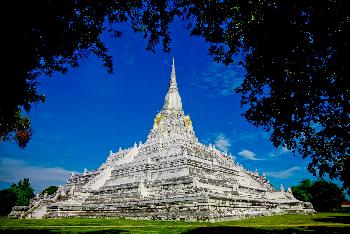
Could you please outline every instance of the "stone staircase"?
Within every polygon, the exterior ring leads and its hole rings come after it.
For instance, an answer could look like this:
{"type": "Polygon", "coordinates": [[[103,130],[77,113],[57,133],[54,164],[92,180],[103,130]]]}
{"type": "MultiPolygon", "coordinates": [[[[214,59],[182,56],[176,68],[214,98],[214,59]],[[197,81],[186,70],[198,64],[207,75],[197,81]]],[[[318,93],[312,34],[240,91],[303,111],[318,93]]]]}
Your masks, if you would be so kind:
{"type": "Polygon", "coordinates": [[[102,187],[105,183],[110,177],[111,175],[112,169],[111,167],[107,167],[107,168],[103,170],[100,174],[96,176],[87,183],[85,184],[83,188],[89,190],[97,190],[102,187]]]}

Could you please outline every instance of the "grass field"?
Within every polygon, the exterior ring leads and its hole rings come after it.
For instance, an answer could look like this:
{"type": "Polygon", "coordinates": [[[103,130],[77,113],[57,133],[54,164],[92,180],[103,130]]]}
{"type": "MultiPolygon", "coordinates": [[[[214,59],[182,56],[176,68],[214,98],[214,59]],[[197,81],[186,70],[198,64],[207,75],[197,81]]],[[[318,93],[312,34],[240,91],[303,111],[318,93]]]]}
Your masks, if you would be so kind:
{"type": "Polygon", "coordinates": [[[252,218],[243,220],[219,222],[215,223],[201,222],[163,221],[146,221],[118,219],[80,219],[76,218],[68,219],[14,219],[0,218],[0,232],[3,233],[97,233],[103,234],[108,233],[188,233],[232,233],[255,234],[260,233],[264,234],[277,233],[283,234],[290,233],[345,233],[350,234],[350,213],[319,213],[312,215],[286,215],[252,218]]]}

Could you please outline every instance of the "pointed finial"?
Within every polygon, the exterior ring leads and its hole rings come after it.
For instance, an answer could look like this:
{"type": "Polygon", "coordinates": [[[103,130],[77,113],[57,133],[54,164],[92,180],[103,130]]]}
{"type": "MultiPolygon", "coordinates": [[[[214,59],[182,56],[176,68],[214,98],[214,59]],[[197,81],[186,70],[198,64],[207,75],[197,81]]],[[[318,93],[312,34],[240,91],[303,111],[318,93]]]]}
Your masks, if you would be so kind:
{"type": "Polygon", "coordinates": [[[174,57],[173,56],[172,63],[172,68],[171,77],[171,81],[172,85],[177,86],[176,82],[176,78],[175,67],[174,57]]]}
{"type": "Polygon", "coordinates": [[[280,189],[281,192],[285,192],[284,186],[281,184],[280,189]]]}
{"type": "Polygon", "coordinates": [[[166,96],[163,108],[164,109],[172,108],[177,109],[182,109],[182,105],[181,98],[178,92],[177,84],[176,79],[175,65],[174,60],[174,56],[173,59],[172,68],[168,91],[166,96]]]}

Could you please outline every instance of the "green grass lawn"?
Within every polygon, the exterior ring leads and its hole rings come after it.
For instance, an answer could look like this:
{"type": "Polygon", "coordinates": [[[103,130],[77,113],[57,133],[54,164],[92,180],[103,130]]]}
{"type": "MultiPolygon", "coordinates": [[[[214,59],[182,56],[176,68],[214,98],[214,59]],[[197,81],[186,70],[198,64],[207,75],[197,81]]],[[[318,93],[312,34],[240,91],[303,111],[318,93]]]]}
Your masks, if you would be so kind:
{"type": "Polygon", "coordinates": [[[165,221],[148,221],[136,220],[114,219],[81,219],[77,218],[65,219],[16,219],[0,218],[0,233],[98,233],[102,234],[107,233],[216,233],[234,233],[255,234],[260,233],[264,234],[273,233],[279,233],[283,234],[288,233],[346,233],[350,234],[350,213],[319,213],[312,215],[286,215],[263,217],[253,218],[242,220],[218,222],[217,223],[201,222],[165,221]]]}

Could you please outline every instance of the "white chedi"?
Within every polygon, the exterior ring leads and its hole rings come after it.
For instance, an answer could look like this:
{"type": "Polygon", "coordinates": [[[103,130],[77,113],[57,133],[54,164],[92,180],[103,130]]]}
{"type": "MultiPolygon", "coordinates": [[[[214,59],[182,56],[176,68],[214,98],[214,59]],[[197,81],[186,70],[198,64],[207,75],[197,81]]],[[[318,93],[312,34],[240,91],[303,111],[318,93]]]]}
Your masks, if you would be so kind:
{"type": "Polygon", "coordinates": [[[206,145],[199,142],[194,132],[190,116],[184,114],[176,80],[175,66],[173,60],[170,82],[162,110],[155,117],[153,126],[148,135],[145,143],[134,143],[133,147],[125,149],[120,148],[116,153],[110,152],[105,163],[95,170],[89,171],[85,170],[82,174],[72,175],[55,199],[47,200],[36,207],[29,209],[26,214],[28,218],[38,209],[46,211],[40,217],[118,217],[146,219],[212,220],[236,219],[259,215],[267,215],[286,212],[313,212],[312,205],[297,200],[281,187],[280,191],[275,190],[264,175],[258,173],[245,170],[242,165],[234,162],[232,156],[218,150],[212,144],[206,145]]]}

